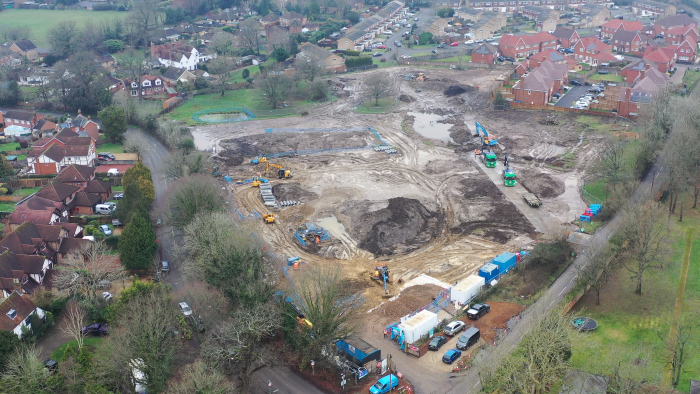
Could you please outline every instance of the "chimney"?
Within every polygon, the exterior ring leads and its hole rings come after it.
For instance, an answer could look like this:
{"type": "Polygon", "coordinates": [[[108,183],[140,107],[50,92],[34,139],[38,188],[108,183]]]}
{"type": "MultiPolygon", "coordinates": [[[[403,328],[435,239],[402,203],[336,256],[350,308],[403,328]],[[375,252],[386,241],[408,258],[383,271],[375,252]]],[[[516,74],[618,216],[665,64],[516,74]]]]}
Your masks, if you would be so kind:
{"type": "Polygon", "coordinates": [[[81,109],[78,109],[78,115],[81,115],[81,109]]]}

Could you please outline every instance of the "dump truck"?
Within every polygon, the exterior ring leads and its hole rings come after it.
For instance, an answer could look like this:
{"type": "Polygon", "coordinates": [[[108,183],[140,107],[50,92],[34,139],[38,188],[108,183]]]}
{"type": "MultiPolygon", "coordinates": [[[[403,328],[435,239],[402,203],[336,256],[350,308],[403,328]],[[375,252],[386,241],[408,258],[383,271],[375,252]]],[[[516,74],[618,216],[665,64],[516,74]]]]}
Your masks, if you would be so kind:
{"type": "Polygon", "coordinates": [[[515,172],[511,167],[507,167],[503,172],[502,175],[505,187],[512,187],[516,185],[516,176],[515,172]]]}
{"type": "Polygon", "coordinates": [[[275,215],[274,213],[263,214],[263,221],[268,224],[272,224],[275,223],[276,220],[275,215]]]}
{"type": "Polygon", "coordinates": [[[487,168],[495,168],[497,164],[497,157],[495,153],[491,150],[485,150],[481,152],[481,159],[485,164],[487,168]]]}
{"type": "Polygon", "coordinates": [[[529,193],[524,195],[524,198],[528,205],[532,207],[538,207],[542,205],[541,201],[538,197],[531,193],[529,193]]]}

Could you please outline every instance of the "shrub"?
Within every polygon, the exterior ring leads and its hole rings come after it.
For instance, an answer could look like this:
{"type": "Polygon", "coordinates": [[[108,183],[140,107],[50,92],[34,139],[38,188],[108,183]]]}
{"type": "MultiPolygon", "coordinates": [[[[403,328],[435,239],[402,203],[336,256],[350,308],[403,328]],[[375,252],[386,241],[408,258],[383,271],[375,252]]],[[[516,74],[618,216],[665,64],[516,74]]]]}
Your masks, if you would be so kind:
{"type": "Polygon", "coordinates": [[[383,63],[387,61],[386,58],[382,57],[380,60],[381,63],[383,63]]]}
{"type": "Polygon", "coordinates": [[[352,56],[356,57],[361,55],[361,52],[358,51],[348,50],[346,52],[345,50],[345,55],[348,56],[352,56]]]}
{"type": "Polygon", "coordinates": [[[119,235],[115,235],[108,237],[105,241],[106,245],[116,247],[118,244],[119,239],[119,235]]]}
{"type": "Polygon", "coordinates": [[[247,68],[242,71],[242,78],[245,79],[249,78],[250,74],[250,72],[248,68],[247,68]]]}
{"type": "Polygon", "coordinates": [[[371,65],[373,62],[371,57],[365,57],[359,56],[361,57],[351,58],[346,58],[346,59],[345,63],[347,68],[354,68],[369,65],[371,65]]]}

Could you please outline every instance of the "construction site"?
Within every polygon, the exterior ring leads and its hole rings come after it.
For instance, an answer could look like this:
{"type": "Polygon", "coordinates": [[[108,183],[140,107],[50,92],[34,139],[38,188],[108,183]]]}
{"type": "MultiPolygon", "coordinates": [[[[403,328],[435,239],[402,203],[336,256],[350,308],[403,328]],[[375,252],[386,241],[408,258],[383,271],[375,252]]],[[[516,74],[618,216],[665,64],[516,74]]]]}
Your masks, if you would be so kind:
{"type": "MultiPolygon", "coordinates": [[[[220,179],[234,214],[260,222],[260,233],[280,262],[294,257],[287,270],[292,280],[313,265],[336,265],[358,293],[364,297],[363,311],[385,316],[366,327],[381,338],[382,327],[433,301],[443,287],[427,282],[421,277],[452,285],[476,273],[485,262],[504,252],[516,252],[539,240],[577,229],[572,223],[588,205],[580,196],[581,181],[602,144],[605,135],[578,122],[576,114],[561,113],[555,121],[543,121],[543,112],[513,110],[491,111],[487,102],[502,75],[491,69],[457,70],[403,67],[326,78],[339,91],[337,100],[310,111],[310,115],[193,127],[195,138],[215,146],[214,155],[222,175],[220,179]],[[363,80],[377,72],[398,84],[398,105],[384,114],[361,114],[353,110],[364,101],[363,80]],[[524,196],[532,194],[542,205],[534,207],[524,196]],[[425,76],[422,82],[404,77],[408,74],[425,76]],[[376,267],[387,267],[386,279],[383,272],[376,274],[376,267]]],[[[515,307],[511,316],[521,311],[515,307]]]]}

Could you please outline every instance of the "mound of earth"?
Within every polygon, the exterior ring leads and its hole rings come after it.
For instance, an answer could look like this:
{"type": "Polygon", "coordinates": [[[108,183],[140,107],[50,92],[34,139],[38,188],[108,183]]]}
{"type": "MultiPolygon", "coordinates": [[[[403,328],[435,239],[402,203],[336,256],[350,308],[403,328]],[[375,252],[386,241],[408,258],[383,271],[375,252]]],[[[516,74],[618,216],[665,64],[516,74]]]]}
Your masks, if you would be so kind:
{"type": "Polygon", "coordinates": [[[528,190],[541,198],[554,198],[559,196],[565,192],[565,182],[555,178],[548,174],[540,173],[530,170],[521,171],[521,174],[517,174],[519,182],[528,190]]]}
{"type": "Polygon", "coordinates": [[[442,213],[432,212],[416,199],[399,197],[390,199],[387,207],[379,210],[363,213],[357,220],[353,220],[356,236],[360,239],[359,247],[377,255],[387,255],[410,252],[422,246],[434,238],[441,230],[444,219],[442,213]]]}
{"type": "Polygon", "coordinates": [[[451,97],[459,95],[467,92],[467,90],[466,85],[453,85],[449,87],[444,91],[444,95],[448,97],[451,97]]]}
{"type": "Polygon", "coordinates": [[[303,150],[313,150],[362,147],[370,145],[376,145],[381,143],[370,130],[354,132],[332,132],[328,133],[314,132],[305,133],[289,132],[282,132],[258,134],[231,139],[221,140],[220,145],[227,151],[226,155],[241,155],[245,157],[303,150]]]}
{"type": "Polygon", "coordinates": [[[466,124],[462,123],[460,124],[456,124],[449,129],[450,136],[455,143],[459,144],[463,144],[471,142],[474,138],[471,131],[466,124]]]}
{"type": "Polygon", "coordinates": [[[273,186],[273,194],[277,199],[282,200],[292,200],[304,202],[308,202],[314,200],[318,198],[317,194],[304,189],[301,187],[300,183],[296,182],[289,183],[281,183],[273,186]]]}
{"type": "Polygon", "coordinates": [[[396,299],[383,303],[369,314],[379,319],[385,320],[388,323],[399,320],[400,318],[409,314],[427,305],[432,302],[434,298],[444,290],[442,287],[432,284],[412,286],[404,289],[396,299]]]}
{"type": "Polygon", "coordinates": [[[409,95],[403,94],[399,96],[399,100],[403,102],[407,102],[408,103],[416,101],[416,99],[409,95]]]}

